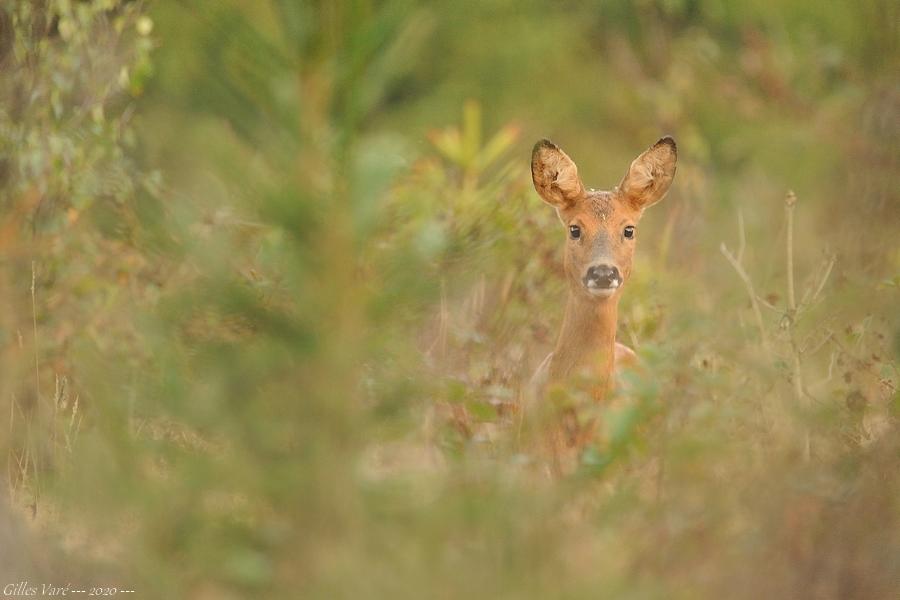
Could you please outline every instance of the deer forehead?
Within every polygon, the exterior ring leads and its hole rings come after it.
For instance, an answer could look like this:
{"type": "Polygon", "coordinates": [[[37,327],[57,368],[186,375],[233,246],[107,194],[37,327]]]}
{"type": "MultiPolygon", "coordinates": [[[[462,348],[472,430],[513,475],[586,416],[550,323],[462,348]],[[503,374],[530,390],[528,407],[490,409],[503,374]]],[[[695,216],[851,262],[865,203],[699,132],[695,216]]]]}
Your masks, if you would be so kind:
{"type": "Polygon", "coordinates": [[[620,218],[632,216],[624,214],[629,212],[628,207],[618,201],[613,192],[589,190],[581,202],[577,203],[568,213],[569,218],[581,218],[589,224],[604,224],[620,218]]]}
{"type": "Polygon", "coordinates": [[[594,192],[588,195],[586,204],[586,208],[597,218],[601,221],[605,222],[611,217],[614,211],[614,206],[611,198],[609,194],[599,193],[594,192]]]}

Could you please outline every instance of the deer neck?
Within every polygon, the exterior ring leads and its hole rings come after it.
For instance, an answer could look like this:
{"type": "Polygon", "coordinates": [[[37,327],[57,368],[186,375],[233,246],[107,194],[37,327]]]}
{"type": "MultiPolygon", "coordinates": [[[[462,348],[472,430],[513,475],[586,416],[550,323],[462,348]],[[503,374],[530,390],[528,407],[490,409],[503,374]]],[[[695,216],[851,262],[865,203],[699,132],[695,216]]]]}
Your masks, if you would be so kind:
{"type": "Polygon", "coordinates": [[[618,295],[608,299],[598,301],[589,299],[578,293],[570,293],[568,299],[561,332],[555,349],[549,374],[551,380],[557,381],[579,371],[597,379],[598,387],[594,394],[602,398],[611,385],[614,366],[618,304],[618,295]]]}

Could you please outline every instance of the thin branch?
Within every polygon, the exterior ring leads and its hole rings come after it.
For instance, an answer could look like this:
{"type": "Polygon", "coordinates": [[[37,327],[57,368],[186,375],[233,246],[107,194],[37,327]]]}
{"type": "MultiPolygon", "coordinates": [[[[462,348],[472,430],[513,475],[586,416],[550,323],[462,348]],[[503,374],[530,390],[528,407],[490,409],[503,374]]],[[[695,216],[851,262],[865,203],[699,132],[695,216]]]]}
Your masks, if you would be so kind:
{"type": "Polygon", "coordinates": [[[740,263],[731,253],[723,242],[720,247],[722,253],[735,270],[745,285],[746,289],[751,301],[751,305],[755,316],[762,343],[767,352],[771,350],[766,332],[762,315],[752,281],[740,263]]]}
{"type": "Polygon", "coordinates": [[[32,275],[31,280],[31,295],[33,326],[34,354],[36,393],[38,400],[38,406],[40,403],[41,396],[40,389],[39,366],[39,355],[36,316],[36,302],[35,298],[36,282],[36,270],[35,261],[32,261],[31,266],[32,275]]]}
{"type": "Polygon", "coordinates": [[[832,256],[828,262],[824,274],[821,279],[817,287],[810,300],[810,303],[814,302],[820,294],[829,278],[836,261],[836,256],[832,254],[832,256]]]}
{"type": "MultiPolygon", "coordinates": [[[[832,332],[828,331],[824,337],[818,342],[818,344],[811,348],[800,346],[800,353],[803,355],[813,355],[819,351],[826,343],[828,343],[829,339],[833,334],[832,332]]],[[[812,338],[812,333],[806,338],[808,339],[812,338]]]]}
{"type": "Polygon", "coordinates": [[[832,380],[837,357],[839,352],[835,350],[833,350],[830,355],[828,370],[827,372],[827,376],[820,380],[814,383],[811,387],[819,388],[828,382],[832,380]]]}
{"type": "Polygon", "coordinates": [[[813,305],[818,297],[821,293],[831,274],[834,265],[836,261],[836,256],[832,255],[820,263],[814,281],[818,278],[818,283],[815,283],[807,288],[799,304],[798,311],[803,311],[813,305]]]}
{"type": "Polygon", "coordinates": [[[760,304],[780,314],[784,315],[784,310],[770,303],[760,296],[757,296],[757,299],[760,304]]]}
{"type": "MultiPolygon", "coordinates": [[[[801,403],[804,397],[809,395],[804,390],[801,357],[796,338],[796,326],[797,308],[795,290],[793,256],[793,235],[794,229],[793,214],[796,206],[797,198],[793,191],[788,191],[785,200],[786,226],[787,230],[786,241],[786,269],[788,304],[788,317],[787,322],[792,360],[792,381],[795,399],[801,403]]],[[[808,427],[804,435],[804,460],[809,461],[811,457],[811,437],[808,427]]]]}
{"type": "MultiPolygon", "coordinates": [[[[34,357],[36,394],[35,413],[39,414],[42,397],[40,388],[38,339],[36,317],[36,264],[32,259],[31,266],[32,275],[31,280],[31,296],[33,328],[34,357]]],[[[41,483],[39,478],[40,468],[38,461],[38,453],[35,452],[30,454],[33,467],[34,505],[36,508],[41,483]]],[[[29,447],[33,439],[32,435],[33,430],[31,421],[29,421],[26,432],[29,447]]]]}
{"type": "Polygon", "coordinates": [[[796,196],[793,191],[788,191],[785,201],[785,208],[787,220],[787,242],[786,246],[787,272],[788,296],[788,306],[791,313],[794,314],[797,308],[795,294],[793,262],[793,214],[796,203],[796,196]]]}

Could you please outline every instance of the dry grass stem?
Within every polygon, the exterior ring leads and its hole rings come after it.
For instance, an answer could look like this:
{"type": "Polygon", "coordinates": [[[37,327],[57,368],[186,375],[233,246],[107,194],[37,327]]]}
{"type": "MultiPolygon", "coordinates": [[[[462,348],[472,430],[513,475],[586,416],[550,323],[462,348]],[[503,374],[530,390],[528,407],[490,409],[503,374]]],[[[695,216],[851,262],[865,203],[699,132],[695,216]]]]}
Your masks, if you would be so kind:
{"type": "Polygon", "coordinates": [[[733,267],[745,286],[750,299],[763,347],[768,353],[771,349],[759,305],[758,296],[756,293],[751,279],[735,256],[731,253],[723,242],[720,247],[721,252],[733,267]]]}
{"type": "MultiPolygon", "coordinates": [[[[792,363],[792,372],[791,379],[795,400],[799,403],[804,401],[804,391],[801,356],[796,337],[796,328],[797,308],[795,290],[793,255],[793,243],[794,223],[793,216],[797,200],[796,196],[793,191],[788,191],[785,200],[786,224],[786,269],[788,309],[787,317],[784,321],[788,331],[792,363]]],[[[809,461],[811,456],[811,437],[808,427],[804,433],[803,454],[805,461],[809,461]]]]}

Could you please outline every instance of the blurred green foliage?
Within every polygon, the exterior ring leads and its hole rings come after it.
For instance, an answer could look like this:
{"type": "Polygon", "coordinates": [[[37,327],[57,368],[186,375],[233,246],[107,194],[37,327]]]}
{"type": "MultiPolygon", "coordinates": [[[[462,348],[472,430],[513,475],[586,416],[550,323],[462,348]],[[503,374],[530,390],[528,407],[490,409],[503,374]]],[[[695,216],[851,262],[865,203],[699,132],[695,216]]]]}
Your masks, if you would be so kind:
{"type": "Polygon", "coordinates": [[[141,597],[891,597],[900,565],[897,359],[900,354],[898,212],[900,115],[898,6],[886,0],[832,3],[693,0],[588,3],[356,1],[352,2],[49,0],[0,7],[0,398],[9,416],[1,438],[12,505],[27,506],[48,544],[108,566],[141,597]],[[642,221],[637,263],[621,306],[619,338],[635,348],[647,365],[608,406],[590,406],[572,389],[550,399],[602,424],[574,476],[548,478],[538,435],[522,422],[522,385],[552,346],[562,313],[561,226],[531,190],[528,166],[532,142],[550,136],[575,158],[587,186],[612,187],[632,158],[666,132],[679,140],[679,171],[669,197],[642,221]],[[795,189],[794,264],[799,310],[786,299],[784,197],[795,189]],[[754,300],[719,248],[723,241],[753,280],[754,300]]]}

